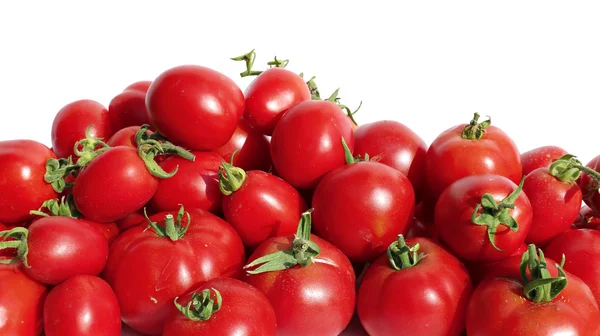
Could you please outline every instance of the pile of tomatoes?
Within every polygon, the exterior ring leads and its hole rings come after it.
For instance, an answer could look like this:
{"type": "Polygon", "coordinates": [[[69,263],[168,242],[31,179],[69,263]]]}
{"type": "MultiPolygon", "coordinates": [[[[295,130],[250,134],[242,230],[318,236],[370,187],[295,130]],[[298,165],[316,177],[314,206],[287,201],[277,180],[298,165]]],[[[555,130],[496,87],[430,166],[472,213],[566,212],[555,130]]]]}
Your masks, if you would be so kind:
{"type": "Polygon", "coordinates": [[[52,148],[32,140],[0,140],[0,335],[9,335],[181,335],[332,335],[466,335],[600,335],[600,215],[600,155],[586,165],[558,146],[545,146],[521,154],[512,138],[477,112],[470,121],[450,126],[428,146],[418,134],[398,121],[384,120],[357,126],[352,109],[342,103],[336,90],[330,97],[322,96],[314,80],[286,69],[288,61],[275,58],[259,71],[255,67],[255,51],[232,59],[247,65],[240,76],[256,76],[244,92],[232,79],[213,69],[193,64],[169,68],[152,81],[134,82],[105,105],[88,99],[69,103],[57,113],[51,130],[52,148]]]}

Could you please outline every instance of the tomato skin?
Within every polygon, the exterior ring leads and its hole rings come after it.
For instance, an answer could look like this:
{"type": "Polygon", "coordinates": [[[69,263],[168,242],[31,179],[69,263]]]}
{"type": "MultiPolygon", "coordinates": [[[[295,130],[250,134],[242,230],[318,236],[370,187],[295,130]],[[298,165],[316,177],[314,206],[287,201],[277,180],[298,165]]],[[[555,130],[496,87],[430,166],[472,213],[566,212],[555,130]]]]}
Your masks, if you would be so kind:
{"type": "Polygon", "coordinates": [[[335,103],[325,101],[310,100],[299,103],[286,112],[279,121],[273,133],[271,140],[271,155],[276,173],[293,186],[300,189],[311,189],[315,187],[320,179],[328,172],[345,164],[344,149],[342,145],[342,136],[352,152],[354,145],[354,138],[351,122],[335,103]]]}
{"type": "MultiPolygon", "coordinates": [[[[112,287],[120,303],[122,320],[138,332],[149,335],[161,335],[166,320],[175,297],[183,295],[199,283],[219,277],[235,277],[240,275],[245,259],[244,247],[240,238],[230,225],[218,217],[200,209],[188,209],[192,221],[184,237],[176,241],[160,237],[151,229],[146,230],[146,225],[134,226],[121,234],[111,247],[108,261],[102,276],[112,287]]],[[[167,214],[177,215],[177,211],[157,213],[149,218],[153,221],[162,222],[167,214]]],[[[184,225],[188,220],[184,215],[184,225]]]]}
{"type": "Polygon", "coordinates": [[[213,150],[225,144],[233,134],[244,108],[244,95],[235,82],[223,74],[209,68],[193,65],[183,65],[166,70],[155,79],[147,92],[146,101],[151,123],[160,133],[174,143],[191,150],[213,150]]]}
{"type": "Polygon", "coordinates": [[[522,254],[528,250],[528,246],[526,244],[522,244],[510,257],[498,261],[486,262],[468,262],[464,263],[468,270],[472,281],[475,288],[481,281],[484,278],[495,271],[497,267],[506,260],[515,257],[521,258],[522,254]]]}
{"type": "Polygon", "coordinates": [[[114,135],[105,143],[111,147],[121,146],[125,146],[137,149],[137,144],[135,138],[136,133],[140,130],[141,126],[132,126],[126,127],[121,129],[114,134],[114,135]]]}
{"type": "Polygon", "coordinates": [[[79,275],[70,278],[52,289],[45,300],[44,309],[44,331],[46,336],[83,336],[87,335],[100,336],[119,336],[121,332],[121,321],[119,309],[119,303],[113,291],[105,281],[95,276],[85,275],[79,275]]]}
{"type": "Polygon", "coordinates": [[[243,330],[243,335],[252,336],[275,336],[277,332],[276,315],[270,303],[263,293],[246,283],[232,278],[218,278],[206,282],[183,297],[178,299],[178,303],[185,307],[192,299],[192,292],[200,293],[206,289],[215,289],[219,291],[223,299],[223,306],[206,321],[192,321],[186,317],[173,305],[162,336],[199,335],[216,335],[231,336],[240,335],[240,330],[243,330]]]}
{"type": "Polygon", "coordinates": [[[241,119],[233,135],[226,144],[214,150],[214,152],[220,155],[224,161],[231,163],[231,158],[234,152],[237,151],[233,160],[233,165],[247,171],[252,170],[256,170],[269,171],[272,165],[270,153],[270,141],[265,135],[250,127],[245,120],[241,119]]]}
{"type": "Polygon", "coordinates": [[[277,67],[268,69],[255,78],[245,91],[245,95],[246,99],[245,104],[244,118],[248,121],[249,125],[263,134],[270,136],[281,117],[285,112],[298,103],[311,99],[311,93],[303,78],[296,74],[286,69],[277,67]]]}
{"type": "Polygon", "coordinates": [[[420,200],[425,184],[427,145],[423,139],[409,128],[400,122],[389,120],[383,120],[361,125],[354,131],[355,139],[355,144],[354,153],[363,156],[366,152],[371,157],[371,161],[380,162],[398,170],[408,177],[415,191],[417,200],[420,200]]]}
{"type": "Polygon", "coordinates": [[[113,97],[109,104],[108,109],[109,118],[111,122],[113,131],[117,131],[130,126],[141,126],[150,123],[145,101],[146,97],[146,92],[139,90],[126,90],[113,97]]]}
{"type": "Polygon", "coordinates": [[[140,209],[152,198],[158,187],[158,178],[149,173],[143,161],[135,148],[121,146],[111,148],[94,158],[78,175],[73,191],[73,197],[76,207],[87,219],[103,223],[112,222],[119,220],[140,209]]]}
{"type": "Polygon", "coordinates": [[[30,140],[9,140],[0,142],[0,184],[0,222],[7,224],[30,220],[35,217],[28,212],[39,208],[45,200],[57,198],[57,194],[53,189],[51,185],[45,182],[44,175],[46,171],[45,164],[48,159],[56,158],[52,151],[44,145],[38,142],[30,140]]]}
{"type": "Polygon", "coordinates": [[[598,230],[600,229],[600,216],[592,209],[588,205],[584,205],[580,210],[579,216],[573,225],[573,228],[578,229],[582,229],[582,228],[598,230]]]}
{"type": "MultiPolygon", "coordinates": [[[[315,258],[314,262],[304,269],[298,266],[281,271],[269,272],[251,275],[247,275],[244,280],[265,294],[274,308],[277,317],[278,335],[294,336],[299,335],[339,335],[349,323],[354,313],[356,297],[355,291],[356,277],[351,264],[347,257],[336,247],[312,234],[310,239],[320,247],[320,255],[315,258]]],[[[290,250],[294,236],[272,238],[266,241],[257,248],[248,260],[248,264],[262,256],[278,251],[286,251],[290,250]]]]}
{"type": "Polygon", "coordinates": [[[530,231],[526,238],[526,242],[534,244],[538,246],[543,246],[550,242],[553,238],[567,230],[577,218],[582,202],[582,194],[578,185],[573,183],[563,182],[553,176],[549,173],[548,168],[538,168],[530,173],[526,178],[524,183],[523,190],[530,201],[533,213],[533,218],[530,231]]]}
{"type": "Polygon", "coordinates": [[[428,256],[420,261],[416,266],[397,271],[390,266],[387,254],[382,255],[367,269],[358,292],[357,305],[359,317],[365,329],[370,336],[391,335],[398,333],[409,335],[431,335],[458,336],[464,331],[466,310],[473,288],[467,271],[460,261],[435,242],[426,238],[406,239],[407,246],[421,245],[419,251],[428,256]]]}
{"type": "Polygon", "coordinates": [[[152,83],[152,81],[137,81],[127,86],[123,91],[131,90],[135,90],[140,91],[146,94],[149,88],[152,83]]]}
{"type": "Polygon", "coordinates": [[[487,233],[487,226],[473,224],[471,217],[477,205],[481,203],[482,196],[486,193],[491,194],[496,202],[500,202],[517,188],[517,185],[505,177],[497,175],[470,175],[457,181],[448,187],[440,197],[435,208],[435,226],[439,231],[442,242],[457,256],[463,260],[485,262],[497,261],[513,254],[524,242],[532,224],[532,211],[531,204],[526,194],[522,190],[514,204],[516,208],[507,210],[519,225],[517,232],[511,231],[506,225],[499,225],[496,232],[495,241],[497,247],[504,251],[496,250],[489,240],[487,233]]]}
{"type": "Polygon", "coordinates": [[[105,237],[108,242],[110,246],[118,236],[120,232],[118,227],[116,223],[100,223],[91,221],[87,221],[101,231],[105,237]]]}
{"type": "MultiPolygon", "coordinates": [[[[579,185],[584,195],[584,202],[597,213],[600,211],[600,190],[592,190],[591,188],[593,185],[593,181],[587,173],[582,173],[579,181],[579,185]]],[[[598,156],[592,159],[586,166],[596,171],[600,171],[600,154],[598,156]]]]}
{"type": "Polygon", "coordinates": [[[228,196],[223,196],[223,213],[225,218],[236,230],[247,248],[253,250],[266,240],[272,237],[293,235],[297,229],[302,213],[307,210],[307,206],[302,197],[292,186],[278,177],[261,171],[247,171],[244,183],[239,189],[228,196]]]}
{"type": "Polygon", "coordinates": [[[548,168],[552,163],[568,153],[567,151],[560,147],[556,146],[542,146],[528,151],[521,154],[522,168],[522,174],[526,176],[530,174],[533,171],[539,168],[548,168]]]}
{"type": "Polygon", "coordinates": [[[87,99],[75,101],[64,106],[57,114],[53,122],[51,134],[52,146],[53,150],[57,157],[64,158],[71,156],[76,159],[73,152],[75,143],[86,137],[85,132],[90,125],[94,125],[90,130],[90,135],[95,138],[100,138],[107,140],[113,135],[113,130],[108,111],[101,103],[87,99]]]}

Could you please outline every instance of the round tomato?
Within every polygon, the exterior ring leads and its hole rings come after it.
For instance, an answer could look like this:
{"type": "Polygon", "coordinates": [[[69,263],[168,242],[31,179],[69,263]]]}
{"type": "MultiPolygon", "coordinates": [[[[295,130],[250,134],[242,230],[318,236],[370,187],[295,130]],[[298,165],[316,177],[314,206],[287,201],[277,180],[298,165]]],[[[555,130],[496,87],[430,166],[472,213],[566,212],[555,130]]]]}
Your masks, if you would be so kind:
{"type": "Polygon", "coordinates": [[[243,112],[244,106],[244,95],[235,82],[223,74],[209,68],[193,65],[183,65],[166,70],[153,81],[147,93],[146,102],[151,123],[159,133],[176,144],[192,150],[213,150],[227,143],[235,131],[240,116],[243,112]]]}
{"type": "Polygon", "coordinates": [[[118,301],[110,286],[103,280],[95,276],[85,275],[78,275],[70,278],[52,289],[45,300],[44,309],[44,331],[46,336],[83,336],[87,335],[94,336],[120,336],[121,330],[121,321],[118,301]]]}
{"type": "Polygon", "coordinates": [[[598,230],[600,229],[600,216],[592,209],[589,206],[585,205],[580,210],[578,217],[574,223],[574,227],[579,229],[584,228],[598,230]]]}
{"type": "Polygon", "coordinates": [[[130,214],[124,218],[116,222],[116,226],[117,225],[120,232],[123,232],[132,227],[141,224],[147,224],[147,221],[144,212],[145,210],[148,214],[147,208],[143,208],[145,209],[130,214]]]}
{"type": "MultiPolygon", "coordinates": [[[[507,259],[501,259],[503,260],[488,262],[466,262],[465,265],[469,272],[472,281],[475,287],[479,284],[481,280],[497,269],[499,264],[507,259]]],[[[520,258],[528,249],[528,247],[526,244],[522,244],[509,258],[516,256],[520,258]]]]}
{"type": "Polygon", "coordinates": [[[426,201],[422,201],[415,205],[415,214],[412,222],[406,235],[407,238],[424,237],[439,242],[439,233],[437,229],[434,224],[434,215],[435,203],[430,202],[426,201]]]}
{"type": "Polygon", "coordinates": [[[463,332],[467,305],[473,289],[469,274],[460,261],[436,243],[426,238],[417,238],[405,240],[401,234],[397,241],[389,246],[388,253],[380,256],[367,270],[363,278],[358,292],[357,303],[358,313],[363,326],[370,336],[389,335],[400,333],[408,335],[459,336],[463,332]]]}
{"type": "Polygon", "coordinates": [[[152,83],[152,81],[138,81],[131,84],[124,89],[124,91],[131,90],[135,90],[140,91],[146,93],[152,83]]]}
{"type": "Polygon", "coordinates": [[[474,119],[467,125],[463,124],[453,127],[443,132],[433,141],[428,150],[426,160],[426,175],[428,190],[431,197],[436,198],[452,183],[464,177],[473,175],[490,174],[503,176],[518,184],[522,177],[522,167],[520,154],[514,142],[500,129],[490,124],[490,120],[478,123],[479,114],[475,113],[474,119]]]}
{"type": "Polygon", "coordinates": [[[542,146],[523,153],[521,154],[522,168],[522,175],[527,175],[533,171],[539,168],[547,168],[555,161],[568,154],[566,150],[556,146],[542,146]]]}
{"type": "Polygon", "coordinates": [[[269,171],[272,165],[270,153],[270,143],[268,137],[247,125],[247,122],[241,119],[233,135],[226,144],[213,151],[220,155],[225,162],[230,162],[233,155],[233,165],[245,170],[256,170],[269,171]]]}
{"type": "MultiPolygon", "coordinates": [[[[121,129],[114,134],[106,143],[109,147],[125,146],[135,148],[137,149],[138,146],[136,140],[136,135],[140,130],[142,126],[132,126],[126,127],[121,129]]],[[[149,135],[153,133],[149,130],[147,133],[149,135]]]]}
{"type": "Polygon", "coordinates": [[[108,109],[109,118],[111,122],[113,131],[117,131],[130,126],[141,126],[150,123],[145,101],[146,97],[146,92],[141,90],[133,89],[122,91],[110,101],[108,109]]]}
{"type": "Polygon", "coordinates": [[[580,166],[584,172],[579,180],[579,185],[584,195],[584,200],[586,204],[596,212],[600,212],[600,175],[598,172],[600,169],[600,155],[593,159],[584,167],[580,166]]]}
{"type": "Polygon", "coordinates": [[[241,329],[244,336],[275,336],[277,332],[276,316],[273,308],[263,293],[246,283],[232,278],[219,278],[205,282],[200,286],[194,289],[183,297],[177,299],[166,322],[163,336],[200,335],[214,335],[233,336],[240,335],[241,329]]]}

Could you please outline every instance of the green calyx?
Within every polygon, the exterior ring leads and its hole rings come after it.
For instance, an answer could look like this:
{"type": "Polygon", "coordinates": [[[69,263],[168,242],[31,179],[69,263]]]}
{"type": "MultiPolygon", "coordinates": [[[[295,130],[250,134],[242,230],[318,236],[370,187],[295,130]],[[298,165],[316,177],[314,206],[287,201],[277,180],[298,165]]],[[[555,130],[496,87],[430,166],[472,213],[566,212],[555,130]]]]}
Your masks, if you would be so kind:
{"type": "Polygon", "coordinates": [[[191,217],[189,213],[185,211],[183,205],[181,205],[176,218],[174,218],[172,214],[167,214],[164,219],[164,226],[160,226],[158,222],[154,222],[148,217],[145,207],[144,210],[144,216],[148,222],[148,226],[146,229],[152,228],[155,232],[158,237],[164,238],[168,238],[172,241],[176,241],[183,238],[187,232],[189,228],[191,221],[191,217]],[[185,227],[183,224],[183,219],[185,215],[187,218],[185,227]]]}
{"type": "Polygon", "coordinates": [[[187,318],[192,321],[206,321],[211,318],[212,315],[219,311],[222,305],[222,297],[219,291],[213,288],[209,289],[204,289],[201,293],[193,292],[191,300],[186,306],[183,306],[177,302],[178,298],[175,298],[174,303],[178,310],[187,318]]]}
{"type": "Polygon", "coordinates": [[[39,209],[30,211],[30,214],[44,217],[51,216],[59,216],[73,218],[81,218],[81,213],[77,209],[74,203],[72,194],[69,195],[60,199],[52,199],[44,201],[39,209]],[[48,211],[43,211],[45,209],[48,211]]]}
{"type": "Polygon", "coordinates": [[[524,176],[516,189],[499,203],[496,202],[492,195],[487,193],[482,196],[481,203],[476,206],[471,217],[472,223],[478,225],[487,226],[487,234],[490,242],[495,249],[499,251],[504,251],[495,245],[495,236],[499,225],[504,225],[511,229],[514,232],[518,231],[519,225],[509,212],[509,210],[515,208],[514,204],[522,190],[525,179],[524,176]],[[480,215],[479,212],[480,209],[484,210],[480,215]]]}
{"type": "Polygon", "coordinates": [[[370,159],[369,154],[366,153],[364,156],[364,159],[359,155],[355,157],[350,149],[347,144],[344,138],[343,137],[341,138],[343,149],[344,147],[344,152],[346,163],[347,165],[351,164],[364,161],[369,161],[370,159]]]}
{"type": "Polygon", "coordinates": [[[290,249],[285,251],[280,251],[260,257],[244,267],[244,269],[260,266],[251,270],[247,270],[247,274],[257,274],[274,271],[284,270],[299,265],[303,268],[309,266],[320,253],[320,249],[318,245],[310,240],[311,228],[311,215],[312,209],[303,213],[296,233],[290,249]]]}
{"type": "MultiPolygon", "coordinates": [[[[222,194],[227,196],[230,195],[239,189],[243,184],[246,178],[246,173],[242,168],[236,167],[229,163],[223,161],[218,173],[219,179],[219,186],[222,194]]],[[[233,156],[232,161],[233,163],[233,156]]]]}
{"type": "Polygon", "coordinates": [[[143,125],[135,136],[135,140],[138,147],[138,155],[143,161],[148,171],[154,176],[160,178],[169,178],[175,175],[179,167],[176,167],[172,172],[168,173],[161,168],[155,160],[156,157],[160,155],[165,155],[174,154],[190,161],[195,161],[195,156],[190,152],[163,139],[163,137],[156,133],[151,136],[148,135],[149,125],[143,125]]]}
{"type": "Polygon", "coordinates": [[[563,269],[565,261],[564,254],[560,265],[555,265],[558,270],[558,276],[552,278],[547,268],[547,263],[542,250],[539,248],[539,258],[537,252],[535,244],[530,244],[527,251],[523,253],[520,265],[520,271],[524,286],[523,293],[526,298],[534,302],[539,303],[549,302],[556,298],[566,287],[568,282],[566,274],[563,269]],[[527,274],[527,269],[529,269],[531,279],[527,274]]]}
{"type": "Polygon", "coordinates": [[[84,139],[78,141],[74,146],[74,154],[78,157],[77,164],[80,167],[84,167],[91,161],[96,157],[110,148],[107,144],[102,141],[104,139],[91,136],[91,128],[95,125],[90,125],[86,130],[84,139]]]}
{"type": "Polygon", "coordinates": [[[420,246],[418,243],[411,247],[407,246],[403,235],[399,234],[396,242],[394,242],[388,247],[387,252],[388,259],[391,267],[398,271],[416,266],[421,259],[423,258],[423,254],[418,252],[420,246]]]}
{"type": "Polygon", "coordinates": [[[582,164],[582,162],[578,160],[576,156],[570,154],[566,154],[552,163],[549,167],[549,172],[551,175],[564,182],[571,183],[575,183],[580,176],[582,172],[587,174],[594,181],[593,185],[590,189],[593,191],[597,190],[600,186],[600,173],[582,164]]]}
{"type": "Polygon", "coordinates": [[[0,264],[10,264],[21,260],[25,267],[30,268],[27,257],[28,255],[28,229],[21,227],[17,227],[12,229],[0,232],[0,250],[11,248],[16,248],[17,252],[16,256],[11,259],[0,259],[0,264]],[[8,241],[9,237],[15,240],[8,241]]]}
{"type": "MultiPolygon", "coordinates": [[[[353,111],[346,105],[340,102],[341,98],[339,96],[338,97],[340,88],[339,88],[334,91],[330,97],[326,99],[326,100],[334,103],[340,107],[346,114],[354,126],[358,126],[358,124],[355,119],[354,116],[360,109],[362,106],[362,101],[360,102],[358,107],[353,111]]],[[[313,84],[317,87],[313,80],[313,84]]],[[[314,76],[313,79],[314,81],[314,76]]]]}
{"type": "Polygon", "coordinates": [[[491,125],[491,119],[489,116],[487,120],[480,123],[478,121],[480,117],[479,113],[475,112],[473,118],[467,126],[466,125],[462,132],[460,136],[464,139],[471,140],[480,140],[486,132],[486,128],[491,125]]]}
{"type": "MultiPolygon", "coordinates": [[[[240,77],[256,76],[260,75],[263,71],[253,70],[254,63],[256,58],[256,53],[254,49],[249,52],[240,56],[234,57],[230,59],[236,61],[241,61],[245,62],[246,70],[240,73],[240,77]]],[[[285,68],[288,64],[290,60],[279,60],[276,55],[272,61],[266,62],[270,69],[274,67],[281,68],[285,68]]]]}

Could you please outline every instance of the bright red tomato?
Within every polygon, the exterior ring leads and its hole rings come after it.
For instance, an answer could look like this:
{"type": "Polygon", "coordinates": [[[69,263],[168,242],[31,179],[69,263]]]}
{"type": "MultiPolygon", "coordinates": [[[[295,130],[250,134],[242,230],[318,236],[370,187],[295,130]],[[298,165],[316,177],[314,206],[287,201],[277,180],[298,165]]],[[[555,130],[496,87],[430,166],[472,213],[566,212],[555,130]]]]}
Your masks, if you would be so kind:
{"type": "Polygon", "coordinates": [[[213,150],[227,143],[233,134],[235,130],[244,107],[244,94],[233,80],[218,72],[209,68],[193,65],[184,65],[169,69],[159,75],[149,88],[146,99],[151,124],[165,137],[176,144],[192,150],[213,150]]]}
{"type": "Polygon", "coordinates": [[[439,242],[439,233],[437,229],[434,224],[434,215],[435,203],[433,202],[423,201],[416,204],[415,209],[415,214],[411,225],[406,235],[407,238],[413,238],[417,237],[428,238],[437,242],[439,242]]]}
{"type": "Polygon", "coordinates": [[[466,310],[473,287],[467,271],[460,261],[435,242],[425,238],[404,239],[401,235],[396,242],[389,246],[388,253],[380,256],[366,271],[358,292],[357,303],[358,313],[365,329],[370,336],[389,335],[400,333],[408,335],[449,336],[459,336],[464,331],[466,310]]]}
{"type": "Polygon", "coordinates": [[[245,253],[243,243],[233,228],[227,223],[214,215],[199,209],[191,209],[184,214],[182,207],[179,212],[162,212],[150,217],[153,229],[149,229],[142,225],[134,226],[122,233],[112,245],[108,261],[103,276],[112,287],[120,303],[122,320],[128,325],[140,333],[151,335],[161,335],[166,319],[175,297],[183,295],[199,283],[222,276],[239,276],[245,260],[245,253]]]}
{"type": "Polygon", "coordinates": [[[485,262],[500,260],[513,254],[524,242],[532,224],[532,207],[526,194],[522,192],[521,188],[505,177],[497,175],[474,175],[460,179],[449,186],[440,197],[435,208],[435,225],[439,231],[441,240],[455,255],[464,260],[485,262]]]}
{"type": "MultiPolygon", "coordinates": [[[[144,214],[144,210],[141,210],[130,214],[124,218],[116,222],[120,232],[123,232],[130,228],[139,224],[148,224],[144,214]]],[[[145,208],[149,215],[155,214],[149,211],[145,208]]]]}
{"type": "Polygon", "coordinates": [[[277,332],[276,316],[273,308],[263,293],[246,283],[236,279],[228,278],[218,278],[204,283],[183,297],[177,299],[177,305],[174,305],[165,326],[163,336],[200,335],[211,335],[234,336],[242,334],[246,336],[275,336],[277,332]]]}
{"type": "MultiPolygon", "coordinates": [[[[0,258],[5,257],[12,257],[16,256],[16,248],[3,248],[5,249],[0,249],[0,258]]],[[[8,227],[1,223],[0,224],[0,232],[4,231],[8,229],[8,227]]],[[[14,240],[12,239],[13,238],[9,239],[6,241],[14,240]]],[[[1,240],[0,242],[1,244],[1,240]]]]}
{"type": "Polygon", "coordinates": [[[589,206],[585,205],[580,210],[579,216],[574,223],[574,228],[579,228],[577,229],[585,228],[589,229],[600,230],[600,216],[592,209],[589,206]]]}
{"type": "Polygon", "coordinates": [[[269,171],[272,165],[270,153],[270,143],[268,137],[247,125],[247,122],[241,119],[234,133],[228,142],[214,151],[221,156],[224,161],[230,163],[232,155],[236,152],[233,161],[233,165],[241,168],[245,170],[256,170],[269,171]]]}
{"type": "Polygon", "coordinates": [[[140,91],[146,93],[152,83],[152,81],[137,81],[139,82],[135,82],[126,87],[123,91],[131,90],[135,90],[140,91]]]}
{"type": "Polygon", "coordinates": [[[555,146],[542,146],[523,153],[521,154],[522,168],[522,174],[526,176],[533,171],[539,168],[547,168],[555,161],[567,154],[567,151],[559,147],[555,146]]]}
{"type": "Polygon", "coordinates": [[[293,186],[300,189],[312,189],[327,172],[344,165],[344,148],[342,144],[343,138],[352,152],[354,145],[354,138],[351,122],[334,102],[312,100],[302,102],[291,108],[279,121],[273,133],[271,140],[271,155],[276,173],[293,186]]]}
{"type": "Polygon", "coordinates": [[[75,144],[80,140],[86,138],[86,131],[90,125],[93,125],[89,132],[92,138],[100,138],[107,140],[114,132],[107,109],[101,103],[91,100],[85,99],[70,103],[63,107],[57,114],[53,122],[51,135],[52,139],[52,147],[57,157],[64,158],[71,156],[75,159],[73,151],[75,144]]]}
{"type": "Polygon", "coordinates": [[[46,336],[83,336],[87,335],[94,336],[120,336],[121,330],[121,321],[118,301],[110,286],[103,280],[95,276],[85,275],[79,275],[70,278],[52,289],[45,300],[44,309],[44,331],[46,336]]]}
{"type": "MultiPolygon", "coordinates": [[[[468,270],[472,281],[475,287],[480,283],[480,281],[491,273],[493,273],[505,259],[501,259],[503,260],[488,262],[468,262],[464,263],[468,270]]],[[[526,244],[522,244],[509,258],[516,256],[520,258],[528,249],[528,247],[526,244]]]]}
{"type": "Polygon", "coordinates": [[[439,135],[433,142],[428,149],[426,161],[427,172],[426,177],[429,194],[436,199],[452,183],[464,177],[483,174],[493,174],[506,177],[516,184],[522,179],[522,167],[520,154],[514,142],[500,129],[492,125],[487,121],[478,123],[479,114],[475,114],[475,118],[467,125],[463,124],[450,128],[439,135]]]}
{"type": "MultiPolygon", "coordinates": [[[[594,174],[597,178],[592,178],[589,173],[583,173],[579,181],[579,185],[584,195],[584,200],[586,204],[596,212],[600,212],[600,183],[598,173],[594,174]]],[[[586,167],[596,172],[600,171],[600,154],[587,164],[586,167]]]]}
{"type": "Polygon", "coordinates": [[[418,200],[421,198],[422,192],[425,185],[425,168],[427,149],[427,145],[423,139],[405,125],[396,121],[384,120],[362,125],[355,130],[355,142],[354,153],[362,155],[366,153],[370,155],[372,161],[380,162],[398,170],[408,177],[412,185],[418,200]]]}
{"type": "MultiPolygon", "coordinates": [[[[122,146],[126,146],[138,149],[137,148],[138,146],[135,139],[137,132],[140,130],[141,126],[131,126],[129,127],[123,128],[116,132],[116,133],[105,143],[111,147],[122,146]]],[[[148,135],[152,134],[152,132],[148,131],[148,135]]]]}
{"type": "Polygon", "coordinates": [[[109,118],[111,122],[113,131],[117,131],[130,126],[141,126],[150,123],[145,101],[146,97],[146,92],[133,89],[135,90],[125,90],[117,95],[110,101],[108,109],[109,118]]]}
{"type": "Polygon", "coordinates": [[[91,221],[87,221],[101,231],[104,235],[108,242],[110,246],[118,236],[120,232],[118,227],[116,223],[100,223],[91,221]]]}

